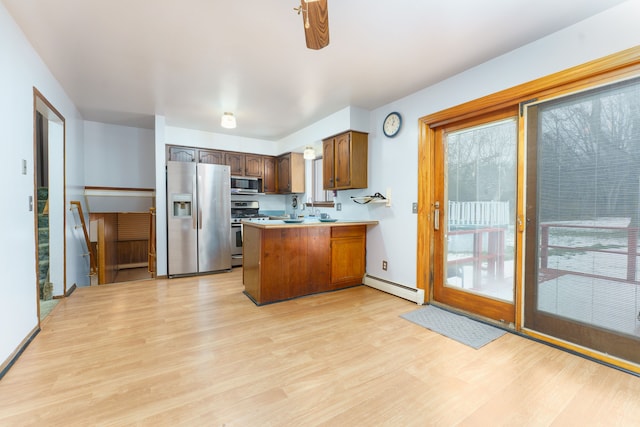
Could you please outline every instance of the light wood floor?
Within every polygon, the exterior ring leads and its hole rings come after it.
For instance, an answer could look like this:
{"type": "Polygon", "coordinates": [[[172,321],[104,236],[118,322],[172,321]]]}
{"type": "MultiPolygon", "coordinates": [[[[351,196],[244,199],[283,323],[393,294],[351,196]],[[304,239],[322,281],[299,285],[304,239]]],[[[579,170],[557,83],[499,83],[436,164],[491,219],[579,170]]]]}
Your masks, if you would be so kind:
{"type": "Polygon", "coordinates": [[[77,289],[69,298],[62,300],[43,324],[41,332],[0,382],[0,425],[83,426],[87,425],[302,426],[429,426],[473,425],[538,426],[638,425],[640,418],[640,378],[639,378],[509,333],[477,351],[399,318],[400,314],[419,308],[415,304],[364,286],[256,308],[242,293],[241,268],[230,273],[183,279],[155,280],[77,289]]]}

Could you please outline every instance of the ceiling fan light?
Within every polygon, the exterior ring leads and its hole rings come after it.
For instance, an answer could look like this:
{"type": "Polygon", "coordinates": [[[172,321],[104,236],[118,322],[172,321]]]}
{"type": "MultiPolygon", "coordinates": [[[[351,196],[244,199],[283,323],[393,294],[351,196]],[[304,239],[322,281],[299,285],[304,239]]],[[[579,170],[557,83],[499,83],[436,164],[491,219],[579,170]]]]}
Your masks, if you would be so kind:
{"type": "Polygon", "coordinates": [[[230,112],[225,112],[222,117],[221,122],[221,126],[224,128],[231,129],[236,128],[236,120],[234,115],[230,112]]]}
{"type": "Polygon", "coordinates": [[[315,150],[313,147],[309,146],[307,146],[304,151],[303,154],[303,158],[308,160],[312,160],[316,158],[316,155],[315,150]]]}

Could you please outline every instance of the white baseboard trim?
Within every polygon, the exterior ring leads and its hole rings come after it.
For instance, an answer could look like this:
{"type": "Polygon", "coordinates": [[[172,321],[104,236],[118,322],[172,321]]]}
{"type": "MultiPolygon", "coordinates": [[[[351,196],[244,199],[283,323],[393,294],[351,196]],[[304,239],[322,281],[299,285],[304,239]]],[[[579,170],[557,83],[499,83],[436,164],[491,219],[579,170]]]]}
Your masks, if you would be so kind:
{"type": "Polygon", "coordinates": [[[389,281],[368,275],[365,275],[363,283],[368,286],[391,294],[416,303],[419,305],[424,305],[424,290],[409,287],[389,281]]]}

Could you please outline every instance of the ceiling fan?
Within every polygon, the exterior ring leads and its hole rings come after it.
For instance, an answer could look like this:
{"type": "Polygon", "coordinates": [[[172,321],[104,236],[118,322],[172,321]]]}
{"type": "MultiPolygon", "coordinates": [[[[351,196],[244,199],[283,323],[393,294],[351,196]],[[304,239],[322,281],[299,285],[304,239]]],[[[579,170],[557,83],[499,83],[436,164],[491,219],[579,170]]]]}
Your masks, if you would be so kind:
{"type": "Polygon", "coordinates": [[[302,14],[305,34],[306,44],[309,49],[319,50],[327,46],[329,42],[328,13],[327,0],[300,0],[300,6],[293,9],[302,14]]]}

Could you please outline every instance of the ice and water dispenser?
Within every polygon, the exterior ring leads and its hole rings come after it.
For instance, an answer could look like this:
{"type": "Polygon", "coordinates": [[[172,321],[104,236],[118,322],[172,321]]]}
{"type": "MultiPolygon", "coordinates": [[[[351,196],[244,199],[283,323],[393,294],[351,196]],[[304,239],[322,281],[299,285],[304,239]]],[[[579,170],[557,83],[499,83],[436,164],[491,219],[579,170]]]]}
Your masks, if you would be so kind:
{"type": "Polygon", "coordinates": [[[172,207],[173,217],[180,218],[191,218],[192,212],[192,194],[172,194],[172,207]]]}

